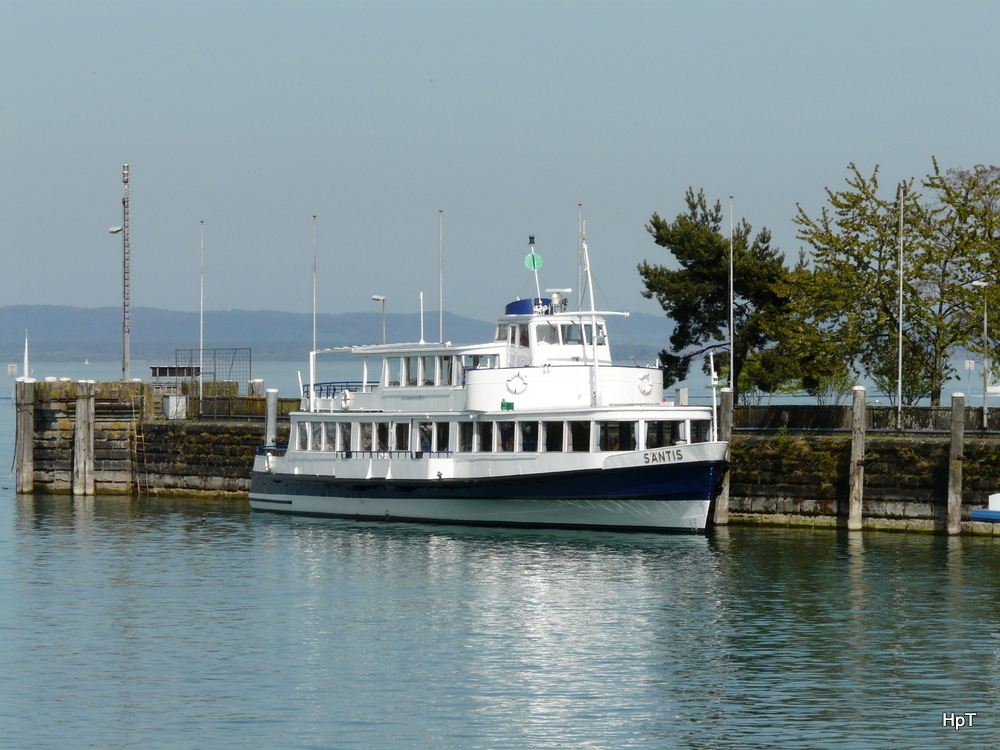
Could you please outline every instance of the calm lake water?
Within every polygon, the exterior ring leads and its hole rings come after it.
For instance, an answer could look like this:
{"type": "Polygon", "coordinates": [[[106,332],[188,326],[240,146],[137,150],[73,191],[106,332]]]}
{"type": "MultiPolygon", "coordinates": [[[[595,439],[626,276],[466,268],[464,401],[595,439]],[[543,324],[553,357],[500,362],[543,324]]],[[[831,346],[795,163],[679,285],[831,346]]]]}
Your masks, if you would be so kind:
{"type": "MultiPolygon", "coordinates": [[[[16,496],[9,478],[0,491],[0,748],[748,748],[952,748],[1000,746],[1000,542],[978,538],[735,528],[700,537],[496,530],[338,522],[251,514],[245,502],[16,496]],[[942,726],[944,716],[972,714],[972,727],[942,726]]],[[[9,400],[0,400],[0,459],[6,476],[11,463],[13,414],[9,400]]]]}

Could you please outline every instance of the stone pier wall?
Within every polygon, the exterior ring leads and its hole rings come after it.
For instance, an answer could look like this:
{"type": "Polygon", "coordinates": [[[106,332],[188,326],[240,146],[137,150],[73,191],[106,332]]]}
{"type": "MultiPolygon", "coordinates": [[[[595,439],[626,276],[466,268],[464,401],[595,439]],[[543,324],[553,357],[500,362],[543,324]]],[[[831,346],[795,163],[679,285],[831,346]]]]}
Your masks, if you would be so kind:
{"type": "MultiPolygon", "coordinates": [[[[73,493],[77,409],[93,404],[93,493],[190,493],[245,496],[255,450],[264,440],[265,398],[220,396],[205,411],[227,416],[215,419],[163,418],[162,394],[155,383],[98,383],[83,387],[73,382],[19,383],[17,408],[18,491],[73,493]],[[23,425],[32,425],[29,439],[21,435],[23,425]]],[[[769,411],[758,407],[750,415],[737,409],[730,455],[729,522],[846,527],[849,510],[851,459],[850,420],[842,408],[774,407],[769,411]]],[[[948,421],[940,409],[921,414],[911,409],[906,419],[912,426],[923,421],[923,431],[892,434],[885,431],[869,433],[864,447],[863,528],[936,531],[946,528],[950,454],[949,436],[940,429],[948,421]]],[[[970,510],[987,507],[987,496],[1000,491],[1000,437],[967,428],[962,457],[961,514],[962,530],[993,534],[993,525],[970,522],[970,510]]],[[[299,399],[280,399],[277,443],[288,442],[288,412],[299,407],[299,399]]],[[[893,415],[868,406],[868,423],[891,420],[893,415]]],[[[981,411],[968,409],[966,425],[981,425],[981,411]]],[[[198,413],[197,398],[187,402],[187,413],[198,413]]]]}
{"type": "MultiPolygon", "coordinates": [[[[729,509],[731,522],[823,526],[845,526],[848,515],[851,435],[740,434],[738,430],[731,442],[731,470],[729,509]]],[[[949,472],[949,436],[940,434],[918,435],[869,435],[865,446],[862,520],[864,529],[944,531],[946,527],[949,472]]],[[[993,525],[970,522],[970,510],[986,508],[989,495],[1000,491],[1000,438],[967,437],[963,454],[962,500],[961,513],[963,530],[993,534],[993,525]]]]}
{"type": "MultiPolygon", "coordinates": [[[[209,419],[166,419],[163,415],[163,396],[159,384],[106,382],[86,384],[66,381],[18,383],[31,386],[30,405],[18,397],[18,413],[27,415],[18,421],[18,430],[30,424],[31,435],[16,435],[18,457],[30,457],[30,474],[17,482],[19,492],[73,493],[74,469],[79,473],[80,437],[76,428],[78,409],[92,398],[93,432],[90,453],[90,491],[97,494],[158,494],[194,493],[213,495],[245,495],[249,490],[249,474],[255,449],[264,442],[265,397],[211,396],[203,405],[207,412],[226,416],[209,419]]],[[[299,399],[279,400],[278,441],[287,441],[289,412],[300,405],[299,399]]],[[[186,409],[197,415],[198,399],[190,396],[186,409]]]]}

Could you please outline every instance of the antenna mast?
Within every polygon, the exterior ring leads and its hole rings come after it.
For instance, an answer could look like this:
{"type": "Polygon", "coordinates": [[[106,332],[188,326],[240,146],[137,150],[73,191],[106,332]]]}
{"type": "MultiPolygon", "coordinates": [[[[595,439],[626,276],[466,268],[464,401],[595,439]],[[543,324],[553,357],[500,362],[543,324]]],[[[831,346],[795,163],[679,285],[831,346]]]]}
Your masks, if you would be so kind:
{"type": "Polygon", "coordinates": [[[584,222],[582,212],[582,203],[578,203],[578,270],[577,288],[579,295],[577,305],[577,310],[582,309],[583,274],[584,234],[584,222]]]}

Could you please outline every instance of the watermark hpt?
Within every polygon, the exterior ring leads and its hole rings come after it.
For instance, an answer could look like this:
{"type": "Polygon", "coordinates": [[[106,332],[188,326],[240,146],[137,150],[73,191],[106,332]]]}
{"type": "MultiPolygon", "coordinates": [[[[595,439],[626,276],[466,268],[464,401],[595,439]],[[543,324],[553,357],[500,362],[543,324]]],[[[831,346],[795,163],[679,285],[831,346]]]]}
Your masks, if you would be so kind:
{"type": "Polygon", "coordinates": [[[975,712],[968,712],[964,713],[942,713],[942,727],[950,727],[957,730],[968,727],[974,727],[974,720],[979,715],[975,712]]]}

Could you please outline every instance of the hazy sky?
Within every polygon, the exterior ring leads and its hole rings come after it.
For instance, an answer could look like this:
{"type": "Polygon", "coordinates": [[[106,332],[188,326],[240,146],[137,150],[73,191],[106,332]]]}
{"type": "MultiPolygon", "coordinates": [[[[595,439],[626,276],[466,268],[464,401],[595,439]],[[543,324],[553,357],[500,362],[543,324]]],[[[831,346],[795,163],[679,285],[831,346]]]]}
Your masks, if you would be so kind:
{"type": "Polygon", "coordinates": [[[641,298],[637,262],[668,260],[643,228],[654,211],[671,218],[681,211],[687,186],[701,187],[754,226],[771,228],[774,243],[794,259],[799,247],[792,221],[797,201],[814,214],[824,202],[824,187],[842,185],[851,161],[867,173],[878,163],[887,197],[900,179],[926,175],[936,155],[943,168],[998,163],[1000,2],[664,2],[294,2],[59,2],[0,1],[0,305],[36,303],[113,307],[121,304],[121,239],[106,230],[121,223],[121,164],[131,164],[132,305],[198,310],[199,220],[205,220],[205,309],[273,309],[308,312],[312,309],[313,214],[317,215],[319,312],[378,311],[371,294],[385,294],[389,312],[416,312],[422,290],[428,311],[438,308],[438,210],[444,210],[445,309],[479,319],[492,319],[507,300],[533,294],[534,283],[523,262],[530,233],[544,259],[542,285],[575,287],[578,205],[582,203],[601,307],[659,314],[658,304],[641,298]]]}

